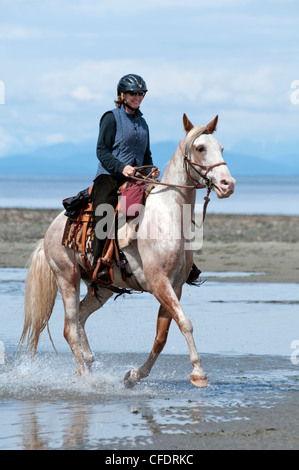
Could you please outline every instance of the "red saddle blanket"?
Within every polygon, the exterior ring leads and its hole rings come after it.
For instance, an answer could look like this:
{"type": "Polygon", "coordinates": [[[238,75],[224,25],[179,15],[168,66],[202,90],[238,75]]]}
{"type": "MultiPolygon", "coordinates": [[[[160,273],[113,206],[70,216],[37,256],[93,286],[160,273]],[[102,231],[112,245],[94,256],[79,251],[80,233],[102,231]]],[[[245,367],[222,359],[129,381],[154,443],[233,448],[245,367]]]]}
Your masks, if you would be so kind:
{"type": "Polygon", "coordinates": [[[121,188],[121,196],[119,206],[119,210],[121,214],[127,216],[125,217],[133,218],[137,217],[140,213],[145,202],[145,198],[146,190],[148,186],[148,182],[130,180],[121,188]]]}

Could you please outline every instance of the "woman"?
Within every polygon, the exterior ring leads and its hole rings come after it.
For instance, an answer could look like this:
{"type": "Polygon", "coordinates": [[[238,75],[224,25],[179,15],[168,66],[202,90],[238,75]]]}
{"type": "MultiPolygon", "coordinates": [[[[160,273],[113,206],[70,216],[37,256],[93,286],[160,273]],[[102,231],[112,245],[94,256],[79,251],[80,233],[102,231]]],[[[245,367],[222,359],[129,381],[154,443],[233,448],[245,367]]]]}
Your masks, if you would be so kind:
{"type": "MultiPolygon", "coordinates": [[[[118,98],[115,102],[116,108],[105,113],[100,120],[100,127],[97,145],[97,156],[99,160],[97,172],[95,177],[92,197],[93,199],[96,233],[94,247],[94,269],[101,256],[105,245],[106,237],[110,229],[109,225],[105,230],[100,223],[107,219],[103,204],[108,204],[115,208],[118,202],[118,196],[117,192],[120,186],[132,176],[134,176],[136,166],[153,165],[150,148],[148,126],[139,108],[147,91],[146,82],[138,75],[130,74],[122,77],[117,85],[117,94],[118,98]]],[[[94,277],[100,280],[109,281],[109,270],[105,267],[101,272],[94,271],[94,277]]],[[[160,173],[158,169],[152,176],[157,179],[160,173]]]]}

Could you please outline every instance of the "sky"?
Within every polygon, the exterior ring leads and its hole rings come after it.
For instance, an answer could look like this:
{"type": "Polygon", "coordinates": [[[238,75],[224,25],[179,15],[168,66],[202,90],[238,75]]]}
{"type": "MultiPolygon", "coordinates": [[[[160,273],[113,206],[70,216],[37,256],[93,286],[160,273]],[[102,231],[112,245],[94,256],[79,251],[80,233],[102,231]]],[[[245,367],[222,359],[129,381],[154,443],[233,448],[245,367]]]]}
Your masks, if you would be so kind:
{"type": "Polygon", "coordinates": [[[217,113],[219,117],[217,136],[226,149],[246,155],[257,154],[269,159],[298,155],[299,93],[299,2],[295,0],[183,0],[152,0],[148,1],[122,0],[0,0],[0,157],[33,152],[40,147],[66,142],[78,144],[97,140],[99,120],[104,112],[113,108],[118,79],[128,73],[136,73],[144,77],[149,90],[141,109],[150,127],[151,142],[178,141],[183,137],[182,114],[186,113],[193,124],[207,124],[217,113]]]}

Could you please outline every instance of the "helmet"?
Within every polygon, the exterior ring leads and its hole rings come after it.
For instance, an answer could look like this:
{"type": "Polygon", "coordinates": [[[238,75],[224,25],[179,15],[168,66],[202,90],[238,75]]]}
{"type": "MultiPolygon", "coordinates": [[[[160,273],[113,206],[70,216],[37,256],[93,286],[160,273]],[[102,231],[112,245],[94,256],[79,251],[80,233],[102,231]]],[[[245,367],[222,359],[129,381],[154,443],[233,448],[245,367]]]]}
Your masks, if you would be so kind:
{"type": "Polygon", "coordinates": [[[143,80],[141,76],[133,74],[129,74],[124,76],[119,80],[117,87],[117,95],[119,96],[122,92],[125,93],[131,91],[143,91],[145,94],[147,91],[147,89],[145,81],[143,80]]]}

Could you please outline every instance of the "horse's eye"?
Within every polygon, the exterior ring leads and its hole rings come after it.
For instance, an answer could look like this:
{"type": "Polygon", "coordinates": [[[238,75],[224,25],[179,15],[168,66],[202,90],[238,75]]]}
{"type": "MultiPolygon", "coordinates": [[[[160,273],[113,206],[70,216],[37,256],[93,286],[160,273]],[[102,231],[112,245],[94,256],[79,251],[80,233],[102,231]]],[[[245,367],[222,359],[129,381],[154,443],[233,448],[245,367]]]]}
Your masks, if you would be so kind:
{"type": "Polygon", "coordinates": [[[202,152],[205,151],[205,146],[203,145],[201,145],[196,148],[196,149],[198,152],[202,152]]]}

